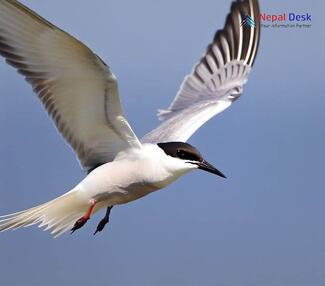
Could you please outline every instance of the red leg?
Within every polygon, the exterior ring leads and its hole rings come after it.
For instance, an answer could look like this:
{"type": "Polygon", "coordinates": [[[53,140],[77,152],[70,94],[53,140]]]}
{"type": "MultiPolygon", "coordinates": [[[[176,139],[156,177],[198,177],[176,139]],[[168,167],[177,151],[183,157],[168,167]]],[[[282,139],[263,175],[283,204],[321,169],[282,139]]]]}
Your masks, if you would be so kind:
{"type": "Polygon", "coordinates": [[[88,210],[84,216],[84,218],[88,220],[90,217],[97,202],[95,201],[97,200],[92,200],[91,203],[91,205],[88,210]]]}
{"type": "Polygon", "coordinates": [[[89,208],[83,217],[79,218],[75,223],[72,229],[71,230],[71,234],[78,229],[79,229],[86,224],[85,223],[89,220],[95,206],[97,202],[95,201],[97,200],[92,200],[89,208]]]}

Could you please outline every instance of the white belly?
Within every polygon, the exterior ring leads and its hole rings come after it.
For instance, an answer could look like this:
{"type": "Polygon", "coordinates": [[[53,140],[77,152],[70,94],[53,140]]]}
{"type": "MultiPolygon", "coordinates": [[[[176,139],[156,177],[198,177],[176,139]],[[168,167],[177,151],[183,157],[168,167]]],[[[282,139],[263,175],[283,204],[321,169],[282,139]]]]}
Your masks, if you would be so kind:
{"type": "Polygon", "coordinates": [[[77,188],[84,200],[89,200],[94,199],[104,207],[110,205],[124,204],[142,197],[150,193],[160,189],[169,184],[171,180],[168,175],[164,176],[162,180],[149,175],[150,169],[147,169],[145,174],[141,169],[138,162],[114,161],[103,165],[96,169],[87,176],[77,187],[77,188]]]}
{"type": "Polygon", "coordinates": [[[92,199],[96,199],[98,203],[98,209],[104,207],[114,205],[127,203],[142,197],[150,193],[165,187],[179,177],[192,169],[197,168],[193,165],[184,163],[166,155],[163,150],[154,144],[144,144],[141,149],[130,149],[124,152],[119,153],[115,161],[105,164],[92,171],[76,188],[83,201],[88,202],[92,199]]]}

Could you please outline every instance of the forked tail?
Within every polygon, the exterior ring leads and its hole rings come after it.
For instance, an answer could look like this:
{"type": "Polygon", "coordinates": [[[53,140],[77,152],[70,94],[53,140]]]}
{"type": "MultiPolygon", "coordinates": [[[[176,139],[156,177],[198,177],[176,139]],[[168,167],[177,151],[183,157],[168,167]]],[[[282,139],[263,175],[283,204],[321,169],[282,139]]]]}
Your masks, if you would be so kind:
{"type": "Polygon", "coordinates": [[[45,227],[44,231],[48,229],[55,238],[72,228],[76,220],[84,213],[88,205],[77,196],[76,191],[73,190],[59,197],[48,202],[32,208],[19,212],[3,216],[0,216],[0,231],[2,231],[30,226],[35,224],[39,224],[39,227],[45,227]]]}

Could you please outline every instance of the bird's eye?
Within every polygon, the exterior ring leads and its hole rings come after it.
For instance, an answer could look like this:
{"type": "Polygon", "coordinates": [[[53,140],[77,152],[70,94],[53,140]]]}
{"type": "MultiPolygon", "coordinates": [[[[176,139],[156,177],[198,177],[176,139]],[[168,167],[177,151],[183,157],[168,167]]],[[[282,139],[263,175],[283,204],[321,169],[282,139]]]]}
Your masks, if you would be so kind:
{"type": "Polygon", "coordinates": [[[177,150],[177,157],[184,160],[197,161],[199,161],[199,158],[194,154],[187,152],[183,150],[177,150]]]}
{"type": "Polygon", "coordinates": [[[177,153],[177,157],[183,159],[187,159],[189,154],[186,152],[182,150],[178,150],[177,153]]]}

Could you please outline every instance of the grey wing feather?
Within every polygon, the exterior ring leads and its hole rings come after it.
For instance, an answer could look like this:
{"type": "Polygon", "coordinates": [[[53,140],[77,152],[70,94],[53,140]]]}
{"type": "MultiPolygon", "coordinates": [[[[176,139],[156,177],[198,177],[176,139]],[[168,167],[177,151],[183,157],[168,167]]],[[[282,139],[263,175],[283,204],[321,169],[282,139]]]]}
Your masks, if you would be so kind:
{"type": "Polygon", "coordinates": [[[130,147],[137,147],[141,146],[123,114],[119,98],[117,80],[107,65],[86,46],[76,39],[53,25],[17,1],[9,0],[0,0],[0,54],[5,58],[7,63],[16,68],[26,79],[30,83],[60,132],[75,151],[84,169],[88,171],[101,164],[111,161],[116,155],[120,151],[130,147]]]}
{"type": "Polygon", "coordinates": [[[143,137],[141,141],[154,143],[172,141],[187,141],[190,136],[208,120],[228,107],[241,95],[243,88],[255,59],[259,43],[260,35],[260,16],[258,0],[238,0],[232,3],[231,11],[227,17],[225,25],[223,29],[216,32],[213,40],[200,60],[194,67],[192,73],[186,76],[175,98],[167,110],[160,110],[158,116],[163,122],[156,128],[143,137]],[[255,26],[242,25],[243,21],[249,15],[255,22],[255,26]]]}

